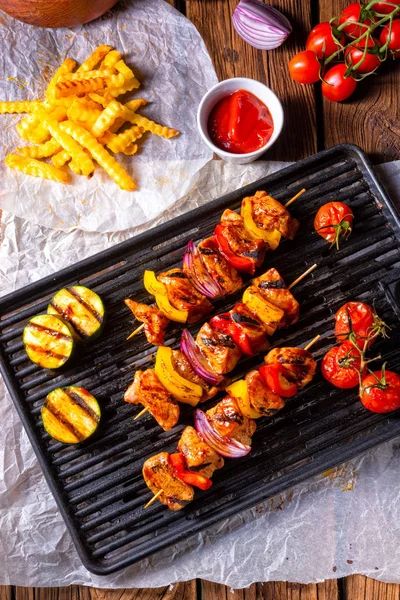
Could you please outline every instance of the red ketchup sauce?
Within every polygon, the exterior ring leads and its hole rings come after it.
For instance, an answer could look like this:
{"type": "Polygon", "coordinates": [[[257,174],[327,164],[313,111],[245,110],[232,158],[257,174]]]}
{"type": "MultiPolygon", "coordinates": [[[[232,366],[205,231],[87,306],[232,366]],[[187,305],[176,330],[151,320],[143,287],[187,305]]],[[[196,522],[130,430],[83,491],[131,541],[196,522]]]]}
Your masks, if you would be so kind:
{"type": "Polygon", "coordinates": [[[208,131],[212,141],[218,148],[236,154],[242,154],[256,151],[265,145],[272,135],[274,129],[272,117],[266,105],[250,92],[240,89],[221,99],[211,111],[208,121],[208,131]]]}

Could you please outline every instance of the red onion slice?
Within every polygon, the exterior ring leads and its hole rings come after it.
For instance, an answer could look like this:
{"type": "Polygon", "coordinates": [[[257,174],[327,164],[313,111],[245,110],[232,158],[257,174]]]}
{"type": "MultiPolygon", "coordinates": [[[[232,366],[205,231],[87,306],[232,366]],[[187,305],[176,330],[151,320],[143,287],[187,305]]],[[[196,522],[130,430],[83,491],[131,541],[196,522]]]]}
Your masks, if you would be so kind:
{"type": "Polygon", "coordinates": [[[208,298],[215,299],[221,296],[225,293],[222,287],[213,279],[203,263],[199,251],[191,239],[187,245],[183,261],[183,268],[197,290],[208,298]]]}
{"type": "Polygon", "coordinates": [[[187,329],[182,330],[180,349],[194,370],[203,380],[211,385],[217,385],[221,382],[223,378],[221,375],[214,373],[195,341],[193,337],[187,329]]]}
{"type": "Polygon", "coordinates": [[[229,458],[239,458],[247,455],[251,451],[251,447],[243,444],[231,438],[228,438],[221,435],[213,429],[205,413],[199,409],[195,409],[194,416],[195,428],[202,439],[221,456],[229,458]]]}
{"type": "Polygon", "coordinates": [[[276,9],[257,0],[240,0],[232,16],[232,22],[236,31],[242,39],[254,47],[263,50],[270,50],[279,47],[286,39],[290,34],[292,30],[292,26],[286,17],[276,9]]]}

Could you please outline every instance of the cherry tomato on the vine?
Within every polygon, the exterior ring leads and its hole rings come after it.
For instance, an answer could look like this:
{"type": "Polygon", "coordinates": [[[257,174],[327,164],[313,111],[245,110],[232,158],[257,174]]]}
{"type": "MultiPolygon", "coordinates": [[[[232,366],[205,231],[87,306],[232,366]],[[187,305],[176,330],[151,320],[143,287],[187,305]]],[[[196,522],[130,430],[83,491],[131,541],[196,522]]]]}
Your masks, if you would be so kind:
{"type": "Polygon", "coordinates": [[[295,55],[289,62],[289,71],[292,78],[296,81],[303,84],[309,84],[317,82],[319,79],[320,65],[316,53],[310,50],[305,50],[295,55]]]}
{"type": "MultiPolygon", "coordinates": [[[[314,27],[311,31],[306,42],[306,49],[315,52],[319,58],[328,58],[338,50],[339,46],[335,41],[332,35],[332,28],[329,22],[322,22],[314,27]]],[[[345,40],[345,35],[342,33],[339,39],[343,45],[345,40]]]]}
{"type": "Polygon", "coordinates": [[[370,37],[368,39],[367,52],[364,57],[364,52],[366,43],[366,39],[361,40],[356,46],[349,46],[345,51],[345,57],[348,64],[354,67],[361,61],[361,64],[354,70],[360,74],[364,74],[371,73],[380,66],[381,62],[377,54],[371,53],[380,47],[379,41],[370,37]]]}
{"type": "Polygon", "coordinates": [[[369,18],[364,18],[363,14],[364,10],[364,5],[359,2],[353,2],[346,7],[342,12],[339,19],[339,26],[349,21],[343,28],[343,31],[349,36],[355,38],[360,37],[365,32],[367,27],[372,24],[372,20],[369,18]],[[356,23],[362,23],[362,25],[354,24],[356,23]]]}
{"type": "Polygon", "coordinates": [[[345,100],[351,96],[357,87],[357,83],[352,76],[344,77],[348,67],[344,64],[339,64],[334,66],[325,73],[321,88],[323,94],[327,99],[335,102],[339,102],[345,100]]]}
{"type": "Polygon", "coordinates": [[[335,326],[335,334],[339,343],[347,340],[352,336],[354,341],[362,351],[364,349],[365,341],[370,338],[368,342],[367,347],[371,346],[376,339],[373,335],[375,331],[374,327],[377,321],[377,317],[371,307],[366,304],[361,302],[352,301],[344,304],[337,312],[335,316],[336,321],[335,326]]]}
{"type": "Polygon", "coordinates": [[[359,382],[359,373],[361,366],[361,358],[360,353],[350,341],[346,341],[339,346],[335,346],[326,353],[322,361],[321,367],[321,371],[326,380],[338,388],[347,389],[358,386],[359,382]]]}
{"type": "MultiPolygon", "coordinates": [[[[390,14],[395,8],[395,6],[391,6],[388,4],[384,2],[377,2],[372,5],[371,10],[377,13],[382,14],[390,14]]],[[[391,4],[400,5],[400,0],[389,0],[391,4]]]]}
{"type": "Polygon", "coordinates": [[[369,410],[376,413],[386,413],[394,411],[400,408],[400,376],[393,372],[384,370],[380,371],[376,371],[372,374],[367,375],[362,381],[361,392],[360,398],[363,405],[369,410]]]}
{"type": "Polygon", "coordinates": [[[339,239],[340,235],[347,237],[349,236],[352,230],[352,225],[354,218],[352,210],[345,204],[341,202],[329,202],[320,207],[314,219],[314,227],[316,232],[322,237],[332,244],[336,244],[337,248],[339,247],[339,239]]]}
{"type": "MultiPolygon", "coordinates": [[[[400,19],[396,19],[392,21],[392,27],[390,35],[390,40],[388,45],[388,49],[392,51],[394,57],[400,57],[400,19]]],[[[386,43],[389,35],[389,27],[387,24],[382,30],[380,37],[380,42],[382,46],[386,43]]]]}

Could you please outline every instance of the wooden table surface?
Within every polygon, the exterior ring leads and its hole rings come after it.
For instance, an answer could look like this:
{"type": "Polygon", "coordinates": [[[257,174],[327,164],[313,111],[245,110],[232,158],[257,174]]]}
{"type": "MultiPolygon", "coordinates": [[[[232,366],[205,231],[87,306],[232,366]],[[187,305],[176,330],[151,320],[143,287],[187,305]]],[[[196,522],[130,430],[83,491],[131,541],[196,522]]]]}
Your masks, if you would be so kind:
{"type": "MultiPolygon", "coordinates": [[[[380,74],[369,78],[360,85],[352,100],[342,104],[334,104],[323,99],[318,86],[301,86],[290,79],[286,66],[290,57],[304,47],[307,33],[314,24],[339,13],[346,4],[346,0],[269,0],[270,4],[281,10],[293,23],[293,33],[281,48],[268,52],[258,51],[243,42],[231,27],[231,16],[238,0],[167,0],[193,22],[201,34],[211,55],[219,79],[241,76],[253,78],[265,83],[275,91],[282,101],[285,112],[285,127],[278,141],[265,157],[271,160],[295,161],[335,144],[346,142],[357,144],[367,152],[375,163],[400,159],[400,128],[398,91],[400,83],[400,61],[396,64],[384,65],[380,74]]],[[[236,591],[210,582],[195,580],[165,588],[134,590],[103,590],[78,586],[63,588],[36,588],[0,587],[0,600],[229,600],[400,600],[400,585],[378,583],[359,574],[342,580],[331,580],[315,585],[303,585],[279,582],[254,584],[249,589],[236,591]]]]}

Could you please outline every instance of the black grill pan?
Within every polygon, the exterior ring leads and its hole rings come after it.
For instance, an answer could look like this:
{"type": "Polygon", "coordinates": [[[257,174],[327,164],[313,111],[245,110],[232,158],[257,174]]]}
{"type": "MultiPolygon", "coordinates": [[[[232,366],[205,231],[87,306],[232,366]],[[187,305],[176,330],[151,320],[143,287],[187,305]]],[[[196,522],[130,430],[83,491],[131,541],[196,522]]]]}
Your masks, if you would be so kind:
{"type": "MultiPolygon", "coordinates": [[[[400,257],[400,222],[393,205],[375,178],[367,158],[356,146],[342,145],[324,151],[99,254],[0,299],[0,357],[2,374],[85,567],[101,576],[127,566],[163,548],[259,502],[395,436],[400,434],[400,414],[378,415],[364,410],[355,391],[337,390],[325,382],[320,374],[273,419],[259,419],[251,454],[237,461],[227,461],[224,469],[215,473],[212,489],[197,493],[195,501],[176,514],[157,503],[144,511],[142,507],[151,496],[141,477],[143,460],[161,450],[173,451],[184,425],[192,423],[192,408],[182,406],[180,423],[172,432],[164,433],[149,414],[133,422],[139,408],[123,403],[123,394],[138,367],[153,366],[154,350],[141,335],[126,343],[133,326],[130,313],[122,301],[126,297],[148,301],[142,282],[143,269],[165,270],[180,264],[187,241],[210,235],[224,208],[237,208],[242,198],[264,188],[284,203],[304,186],[308,191],[289,209],[302,223],[295,241],[284,241],[275,252],[268,254],[262,270],[274,265],[289,283],[316,261],[318,269],[294,289],[302,308],[299,322],[273,337],[274,345],[304,345],[318,333],[323,337],[313,350],[318,360],[333,343],[333,314],[345,301],[359,299],[375,306],[379,314],[392,328],[390,339],[377,342],[373,348],[387,360],[389,369],[400,371],[398,288],[400,257]],[[20,336],[28,318],[45,310],[49,299],[62,285],[86,284],[102,296],[109,314],[104,333],[97,341],[81,350],[79,361],[60,372],[45,371],[28,362],[20,336]],[[46,394],[57,386],[79,384],[97,396],[102,408],[102,423],[96,435],[80,446],[67,447],[49,438],[40,424],[40,410],[46,394]],[[331,199],[346,201],[355,212],[355,226],[351,239],[337,252],[313,232],[313,219],[318,207],[331,199]]],[[[240,362],[235,377],[261,363],[261,357],[240,362]]],[[[216,302],[216,311],[232,306],[241,293],[216,302]]],[[[172,329],[167,344],[178,345],[180,328],[172,329]]],[[[191,328],[194,333],[201,324],[191,328]]]]}

